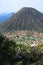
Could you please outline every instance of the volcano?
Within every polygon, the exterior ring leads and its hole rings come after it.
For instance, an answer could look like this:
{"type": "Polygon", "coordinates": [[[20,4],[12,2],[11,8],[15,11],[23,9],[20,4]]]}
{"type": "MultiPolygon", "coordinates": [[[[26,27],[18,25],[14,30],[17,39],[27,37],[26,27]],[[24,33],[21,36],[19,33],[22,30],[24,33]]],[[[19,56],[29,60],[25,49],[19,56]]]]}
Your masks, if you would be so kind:
{"type": "Polygon", "coordinates": [[[0,32],[11,32],[18,31],[25,30],[34,31],[32,30],[39,32],[43,32],[43,14],[37,10],[33,8],[24,7],[21,9],[8,19],[0,24],[0,32]]]}

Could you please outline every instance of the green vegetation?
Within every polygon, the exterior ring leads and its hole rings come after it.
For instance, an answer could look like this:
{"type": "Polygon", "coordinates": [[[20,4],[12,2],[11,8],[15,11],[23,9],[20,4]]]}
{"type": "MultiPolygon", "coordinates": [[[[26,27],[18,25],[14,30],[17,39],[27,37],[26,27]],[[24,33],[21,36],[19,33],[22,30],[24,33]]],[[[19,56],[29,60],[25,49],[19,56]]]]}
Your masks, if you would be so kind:
{"type": "Polygon", "coordinates": [[[43,44],[41,44],[35,47],[30,47],[29,44],[25,44],[27,45],[23,44],[17,44],[16,42],[12,41],[5,37],[1,34],[0,35],[0,65],[43,65],[43,44]]]}

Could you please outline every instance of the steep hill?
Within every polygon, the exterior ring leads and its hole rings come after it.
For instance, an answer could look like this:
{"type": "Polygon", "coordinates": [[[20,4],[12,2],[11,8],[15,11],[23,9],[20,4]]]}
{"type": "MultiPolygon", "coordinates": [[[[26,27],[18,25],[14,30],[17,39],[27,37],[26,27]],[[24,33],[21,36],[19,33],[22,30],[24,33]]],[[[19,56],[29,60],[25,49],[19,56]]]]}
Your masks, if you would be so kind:
{"type": "Polygon", "coordinates": [[[0,25],[0,32],[13,32],[19,30],[27,30],[31,31],[35,30],[33,31],[43,32],[43,14],[36,10],[37,9],[31,8],[23,7],[25,8],[23,8],[20,10],[14,15],[7,20],[1,24],[0,25]]]}

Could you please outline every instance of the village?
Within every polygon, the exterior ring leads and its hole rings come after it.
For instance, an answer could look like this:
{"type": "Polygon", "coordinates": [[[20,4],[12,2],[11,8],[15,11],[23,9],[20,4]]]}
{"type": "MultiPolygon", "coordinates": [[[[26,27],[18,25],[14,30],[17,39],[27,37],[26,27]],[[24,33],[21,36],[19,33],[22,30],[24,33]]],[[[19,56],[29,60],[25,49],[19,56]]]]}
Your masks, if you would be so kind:
{"type": "Polygon", "coordinates": [[[34,47],[32,46],[36,46],[40,44],[43,44],[43,33],[33,32],[25,30],[26,31],[15,31],[15,32],[11,34],[7,33],[5,36],[11,40],[15,41],[17,44],[26,44],[24,45],[29,44],[29,46],[34,47]]]}

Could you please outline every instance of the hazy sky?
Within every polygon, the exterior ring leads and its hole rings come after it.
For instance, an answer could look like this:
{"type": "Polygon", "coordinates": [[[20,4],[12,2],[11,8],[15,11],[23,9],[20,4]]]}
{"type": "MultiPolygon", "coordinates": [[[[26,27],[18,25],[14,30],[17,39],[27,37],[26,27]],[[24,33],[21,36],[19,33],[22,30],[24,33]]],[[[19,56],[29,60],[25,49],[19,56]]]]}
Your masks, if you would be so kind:
{"type": "Polygon", "coordinates": [[[23,7],[31,7],[35,8],[40,11],[43,12],[43,0],[0,0],[0,13],[5,13],[16,12],[23,7]]]}

